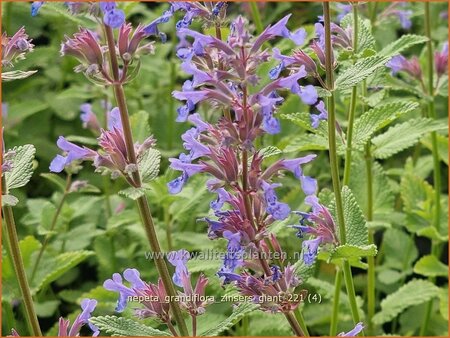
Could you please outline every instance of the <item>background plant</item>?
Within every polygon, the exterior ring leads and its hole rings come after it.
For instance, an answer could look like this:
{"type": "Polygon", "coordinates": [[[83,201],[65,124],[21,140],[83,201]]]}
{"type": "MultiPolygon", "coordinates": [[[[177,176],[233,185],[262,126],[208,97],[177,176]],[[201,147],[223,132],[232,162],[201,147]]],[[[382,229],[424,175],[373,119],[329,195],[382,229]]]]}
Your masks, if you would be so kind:
{"type": "MultiPolygon", "coordinates": [[[[419,334],[430,299],[430,319],[425,332],[429,334],[446,334],[447,267],[445,259],[429,252],[430,239],[445,252],[448,239],[445,225],[435,232],[436,193],[441,193],[441,224],[447,224],[447,148],[446,115],[447,75],[443,76],[433,99],[437,120],[432,122],[426,110],[431,98],[422,90],[420,82],[410,81],[407,71],[392,77],[385,64],[399,52],[409,58],[416,54],[427,84],[427,47],[423,4],[412,3],[403,8],[381,3],[358,6],[360,42],[357,52],[336,48],[337,69],[335,86],[336,116],[344,135],[337,135],[337,152],[342,159],[345,155],[345,140],[352,88],[357,87],[349,185],[354,198],[346,202],[353,207],[356,202],[364,214],[379,250],[375,263],[376,302],[372,329],[374,333],[419,334]],[[433,185],[432,131],[437,131],[437,153],[441,168],[441,188],[433,185]],[[367,155],[370,144],[372,198],[368,194],[367,155]],[[410,29],[399,19],[399,10],[412,11],[410,29]]],[[[156,281],[156,273],[143,254],[147,244],[131,201],[115,194],[125,187],[124,183],[93,174],[90,169],[83,169],[72,179],[89,182],[78,190],[67,192],[65,180],[47,172],[48,165],[58,151],[54,142],[59,135],[73,135],[68,140],[93,145],[96,135],[83,128],[79,116],[80,105],[91,101],[99,119],[103,119],[101,100],[113,101],[111,93],[86,81],[81,75],[72,73],[75,60],[57,57],[63,36],[75,33],[79,25],[93,29],[98,24],[86,16],[71,16],[61,4],[45,4],[38,16],[31,21],[28,4],[3,3],[3,31],[12,34],[24,24],[36,47],[18,67],[22,70],[39,70],[31,78],[3,84],[5,142],[7,148],[32,143],[36,148],[35,171],[28,186],[14,191],[19,201],[14,209],[26,268],[30,274],[45,236],[50,238],[48,254],[39,265],[49,268],[39,272],[31,286],[44,332],[57,332],[52,327],[59,315],[76,317],[81,299],[94,298],[99,301],[95,315],[113,314],[117,296],[99,286],[113,273],[124,270],[131,263],[142,272],[144,279],[156,281]]],[[[154,134],[162,154],[161,176],[152,181],[148,195],[164,251],[183,247],[192,252],[215,248],[224,251],[226,243],[205,241],[206,225],[194,220],[207,215],[212,197],[205,188],[205,178],[193,177],[179,196],[168,195],[166,184],[177,176],[168,166],[168,159],[182,152],[179,137],[186,127],[175,122],[177,105],[170,92],[180,88],[186,77],[175,57],[175,21],[160,27],[169,36],[166,44],[157,44],[154,56],[142,59],[140,74],[125,90],[130,105],[132,129],[136,139],[143,141],[145,135],[154,134]]],[[[306,172],[318,179],[321,201],[332,201],[329,191],[331,184],[327,155],[328,141],[325,121],[315,130],[310,124],[309,108],[295,95],[286,95],[286,104],[280,109],[282,134],[262,138],[261,147],[274,146],[290,159],[314,150],[319,156],[306,172]]],[[[307,289],[322,296],[322,304],[303,304],[304,317],[312,334],[329,334],[332,302],[340,295],[337,333],[353,326],[345,290],[334,290],[334,269],[326,262],[330,257],[319,254],[320,263],[310,277],[303,275],[307,289]]],[[[239,313],[232,315],[230,303],[212,305],[204,316],[200,316],[198,326],[205,330],[217,327],[231,313],[231,323],[222,328],[231,334],[289,334],[281,317],[250,311],[241,322],[239,313]]],[[[310,39],[314,37],[314,24],[322,13],[321,4],[278,3],[259,8],[262,28],[292,11],[291,29],[304,27],[310,39]]],[[[12,326],[24,335],[22,308],[10,265],[3,260],[3,333],[7,335],[12,326]]],[[[120,5],[132,22],[149,23],[167,9],[167,4],[124,3],[120,5]]],[[[305,210],[296,180],[287,176],[282,179],[283,188],[278,191],[279,200],[298,210],[305,210]]],[[[367,309],[365,259],[354,263],[353,271],[358,306],[361,313],[367,309]]],[[[296,223],[298,218],[293,216],[289,221],[278,223],[273,229],[287,253],[299,252],[301,243],[283,225],[296,223]]],[[[447,27],[431,20],[431,35],[434,50],[441,50],[443,41],[447,41],[447,27]]],[[[191,274],[203,271],[211,277],[221,263],[191,260],[187,265],[191,274]]],[[[258,16],[254,6],[231,4],[227,10],[230,19],[245,9],[258,30],[258,16]]],[[[222,294],[218,279],[212,277],[207,289],[208,294],[222,294]]],[[[431,17],[437,17],[447,8],[442,2],[430,5],[431,17]]],[[[284,55],[290,55],[292,46],[282,41],[273,43],[284,55]]],[[[260,74],[264,77],[279,61],[261,65],[260,74]]],[[[351,13],[341,20],[341,27],[351,27],[353,23],[351,13]]],[[[208,120],[212,119],[213,112],[201,105],[199,112],[208,120]]],[[[336,17],[343,9],[331,4],[332,20],[337,23],[336,17]]],[[[194,21],[193,28],[208,34],[214,34],[194,21]]],[[[129,321],[133,314],[127,310],[121,315],[129,321]]],[[[156,327],[152,319],[140,323],[156,327]]],[[[319,67],[319,74],[325,79],[324,70],[319,67]]],[[[149,330],[133,323],[137,330],[149,330]]],[[[320,86],[312,77],[310,83],[320,86]]],[[[326,98],[328,91],[319,92],[326,98]]],[[[280,154],[271,157],[274,162],[280,154]]]]}

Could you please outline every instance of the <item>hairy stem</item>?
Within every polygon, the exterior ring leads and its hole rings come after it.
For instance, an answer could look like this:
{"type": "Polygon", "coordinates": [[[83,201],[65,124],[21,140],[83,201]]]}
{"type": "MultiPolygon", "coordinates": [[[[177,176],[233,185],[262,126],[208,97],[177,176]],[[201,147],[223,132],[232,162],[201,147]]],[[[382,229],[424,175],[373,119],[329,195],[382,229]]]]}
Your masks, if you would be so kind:
{"type": "MultiPolygon", "coordinates": [[[[31,293],[26,274],[20,249],[18,237],[12,207],[10,206],[5,206],[1,209],[6,226],[6,234],[14,269],[24,304],[26,318],[34,336],[42,336],[31,293]]],[[[7,191],[6,181],[3,176],[2,181],[2,190],[7,191]]]]}
{"type": "MultiPolygon", "coordinates": [[[[436,120],[436,114],[434,102],[434,68],[433,45],[431,33],[431,23],[430,4],[426,2],[424,3],[425,11],[425,34],[428,39],[427,44],[427,52],[426,57],[428,73],[427,81],[428,107],[428,117],[436,120]]],[[[433,163],[433,178],[435,197],[435,203],[434,226],[438,233],[440,230],[440,217],[441,211],[440,198],[441,182],[440,161],[438,149],[437,133],[432,131],[431,136],[433,163]]],[[[420,331],[420,335],[426,335],[432,310],[433,300],[430,300],[427,306],[424,318],[420,331]]],[[[437,254],[440,250],[432,239],[431,253],[439,258],[437,254]]],[[[434,278],[430,278],[430,281],[435,282],[434,278]]]]}
{"type": "MultiPolygon", "coordinates": [[[[326,78],[327,86],[331,93],[328,99],[328,123],[329,145],[329,152],[331,172],[336,205],[336,210],[339,228],[340,244],[343,245],[346,243],[346,232],[340,182],[338,160],[336,145],[336,127],[335,100],[333,72],[333,61],[332,56],[331,33],[330,6],[328,2],[323,2],[324,22],[325,32],[326,78]]],[[[343,267],[344,278],[353,318],[355,325],[360,321],[353,282],[352,274],[349,262],[344,259],[343,267]]]]}
{"type": "MultiPolygon", "coordinates": [[[[137,203],[139,211],[151,249],[155,254],[154,259],[159,275],[163,281],[164,287],[169,297],[169,301],[171,310],[180,332],[182,336],[188,336],[188,330],[178,303],[173,300],[177,294],[171,278],[165,261],[162,255],[160,246],[155,229],[153,220],[148,202],[146,197],[143,196],[137,199],[137,203]]],[[[115,43],[112,29],[105,24],[105,29],[111,63],[111,67],[115,82],[113,86],[116,99],[120,112],[128,158],[129,163],[137,164],[128,111],[123,86],[119,81],[119,68],[115,51],[115,43]]],[[[133,182],[136,187],[141,187],[141,181],[139,171],[137,170],[133,172],[133,182]]]]}
{"type": "Polygon", "coordinates": [[[71,178],[73,177],[69,173],[66,178],[66,184],[64,192],[62,197],[59,203],[56,211],[52,219],[50,227],[49,232],[45,237],[44,241],[40,249],[32,271],[30,279],[30,283],[32,283],[34,279],[38,267],[41,259],[45,250],[49,243],[51,235],[55,227],[65,201],[68,194],[72,182],[71,178]]]}

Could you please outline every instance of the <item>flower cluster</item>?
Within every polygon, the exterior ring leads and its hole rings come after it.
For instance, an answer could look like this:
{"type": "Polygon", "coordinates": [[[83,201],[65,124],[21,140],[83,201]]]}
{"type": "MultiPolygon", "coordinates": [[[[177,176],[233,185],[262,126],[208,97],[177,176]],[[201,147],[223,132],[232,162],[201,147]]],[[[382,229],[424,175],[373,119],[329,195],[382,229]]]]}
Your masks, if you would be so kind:
{"type": "MultiPolygon", "coordinates": [[[[131,174],[137,170],[136,164],[131,163],[126,147],[120,115],[119,109],[115,106],[108,114],[107,130],[100,128],[100,135],[98,139],[100,148],[99,150],[95,151],[86,147],[79,146],[67,140],[62,136],[58,137],[57,145],[66,155],[57,155],[50,164],[50,171],[55,172],[61,172],[66,167],[70,166],[73,161],[93,161],[93,165],[99,170],[105,170],[110,173],[114,179],[122,175],[132,186],[136,186],[131,174]]],[[[81,118],[86,125],[91,125],[98,128],[98,121],[89,104],[85,104],[81,106],[82,112],[81,118]]],[[[142,144],[135,142],[135,151],[138,159],[144,155],[148,149],[154,147],[156,142],[151,135],[142,144]]]]}
{"type": "Polygon", "coordinates": [[[181,11],[185,13],[183,18],[176,23],[176,27],[177,31],[183,28],[188,28],[196,17],[201,18],[207,25],[212,23],[220,25],[225,16],[226,2],[203,2],[205,3],[197,2],[176,2],[172,2],[170,8],[164,12],[161,16],[152,21],[145,29],[148,34],[160,36],[164,42],[166,39],[166,35],[159,30],[158,26],[169,21],[172,16],[174,16],[177,11],[181,11]]]}
{"type": "Polygon", "coordinates": [[[402,28],[406,30],[410,29],[412,25],[411,18],[414,11],[404,8],[408,6],[407,2],[394,2],[388,6],[379,16],[379,20],[383,20],[389,18],[394,17],[398,19],[402,28]]]}
{"type": "MultiPolygon", "coordinates": [[[[405,58],[403,55],[396,55],[389,60],[386,66],[390,68],[393,76],[400,72],[403,72],[422,84],[423,82],[423,75],[421,66],[418,57],[414,56],[410,59],[405,58]]],[[[447,72],[448,58],[448,43],[444,43],[441,50],[435,51],[434,56],[434,68],[437,75],[438,80],[447,72]]]]}
{"type": "Polygon", "coordinates": [[[25,54],[32,51],[34,46],[25,31],[25,27],[21,27],[12,37],[7,36],[5,31],[2,35],[2,67],[14,67],[14,63],[20,60],[25,59],[25,54]]]}
{"type": "Polygon", "coordinates": [[[262,310],[274,312],[290,312],[299,304],[288,297],[299,283],[291,266],[281,268],[275,265],[270,266],[265,260],[250,261],[245,259],[246,254],[253,253],[260,255],[263,250],[268,250],[264,240],[268,238],[275,249],[280,247],[274,235],[269,236],[267,227],[275,221],[287,219],[291,211],[289,205],[278,200],[275,189],[282,184],[271,181],[285,170],[293,172],[306,196],[316,196],[317,181],[303,173],[302,166],[314,160],[315,154],[293,159],[281,159],[266,168],[263,167],[264,154],[256,150],[253,144],[257,137],[265,133],[274,134],[280,132],[280,124],[275,116],[277,108],[284,101],[277,91],[287,89],[299,96],[306,104],[324,106],[312,85],[302,86],[298,81],[308,75],[304,65],[287,76],[278,76],[256,90],[261,80],[256,74],[259,65],[270,60],[272,55],[262,47],[268,41],[277,37],[284,37],[299,45],[303,43],[306,34],[303,28],[291,33],[286,26],[290,16],[286,16],[277,23],[268,27],[258,36],[252,37],[246,28],[246,21],[240,16],[232,23],[230,34],[226,42],[214,37],[195,32],[187,28],[179,29],[181,33],[193,39],[192,43],[178,50],[177,54],[182,61],[182,69],[193,77],[185,82],[181,91],[175,91],[172,96],[187,103],[178,109],[177,121],[190,121],[194,126],[182,135],[183,146],[188,152],[170,160],[172,169],[182,172],[181,176],[168,183],[169,192],[176,195],[192,175],[203,172],[214,176],[207,183],[208,190],[218,195],[210,204],[215,217],[204,217],[209,227],[208,234],[210,239],[224,238],[227,242],[227,250],[222,265],[217,274],[223,283],[234,283],[243,295],[253,296],[253,300],[261,305],[262,310]],[[203,121],[198,113],[194,113],[196,105],[206,101],[215,108],[222,108],[225,114],[214,124],[203,121]],[[246,270],[238,274],[237,268],[249,267],[257,273],[253,275],[246,270]],[[260,301],[263,296],[278,295],[270,301],[260,301]]]}
{"type": "MultiPolygon", "coordinates": [[[[103,285],[105,289],[119,293],[119,297],[116,309],[117,312],[122,312],[126,307],[129,300],[137,301],[144,306],[135,310],[136,317],[145,318],[154,317],[167,324],[171,322],[171,314],[169,310],[170,306],[167,294],[161,279],[158,280],[158,284],[147,283],[141,280],[139,271],[135,269],[126,269],[123,273],[123,277],[118,273],[114,273],[111,279],[106,280],[103,285]],[[131,285],[129,286],[124,285],[123,279],[131,285]]],[[[181,250],[168,253],[168,260],[175,268],[175,272],[173,278],[175,285],[183,288],[183,292],[179,291],[180,307],[194,317],[205,313],[205,308],[210,302],[205,299],[205,290],[208,280],[204,275],[200,275],[194,288],[192,288],[191,279],[191,275],[188,271],[186,264],[190,256],[186,250],[181,250]]]]}
{"type": "MultiPolygon", "coordinates": [[[[117,3],[113,1],[99,2],[95,2],[88,1],[84,2],[64,2],[68,9],[71,14],[89,13],[98,16],[103,15],[103,22],[112,28],[119,28],[125,21],[125,14],[123,10],[117,8],[117,3]]],[[[31,5],[31,15],[36,16],[39,12],[40,8],[44,5],[44,1],[34,1],[31,5]]]]}
{"type": "MultiPolygon", "coordinates": [[[[93,332],[93,337],[97,337],[100,333],[99,329],[88,320],[91,318],[91,313],[94,311],[97,304],[97,301],[93,299],[83,299],[81,303],[82,312],[76,318],[70,327],[70,321],[65,319],[61,317],[59,320],[58,331],[58,337],[76,337],[80,335],[80,331],[83,326],[87,324],[93,332]]],[[[16,330],[12,329],[12,336],[19,336],[16,330]]]]}
{"type": "Polygon", "coordinates": [[[315,237],[315,238],[303,241],[302,245],[303,259],[305,264],[309,265],[313,264],[317,255],[319,246],[326,244],[338,245],[337,230],[336,225],[328,209],[319,202],[316,196],[307,196],[307,198],[305,202],[312,207],[311,213],[297,212],[301,215],[300,225],[293,225],[292,227],[298,230],[297,235],[299,238],[303,238],[304,234],[309,234],[315,237]]]}
{"type": "Polygon", "coordinates": [[[87,77],[99,84],[112,84],[118,81],[122,83],[128,82],[134,77],[139,66],[139,62],[133,64],[133,60],[139,58],[139,56],[149,54],[154,52],[154,47],[151,42],[142,44],[145,38],[150,36],[145,30],[143,25],[139,25],[134,31],[130,23],[121,24],[119,31],[117,45],[115,49],[123,63],[119,80],[114,80],[112,75],[109,70],[108,59],[105,55],[108,51],[108,47],[101,44],[100,37],[92,31],[82,28],[72,37],[66,37],[66,41],[61,46],[61,56],[69,55],[77,58],[80,63],[75,69],[76,72],[84,72],[87,77]]]}

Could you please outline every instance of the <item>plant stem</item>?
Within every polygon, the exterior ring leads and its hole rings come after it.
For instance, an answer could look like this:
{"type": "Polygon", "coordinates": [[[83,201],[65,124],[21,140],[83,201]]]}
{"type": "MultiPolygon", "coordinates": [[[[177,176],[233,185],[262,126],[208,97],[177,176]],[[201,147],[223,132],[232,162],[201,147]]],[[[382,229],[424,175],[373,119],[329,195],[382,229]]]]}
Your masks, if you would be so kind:
{"type": "Polygon", "coordinates": [[[299,324],[303,332],[305,337],[309,337],[310,335],[305,321],[299,307],[297,307],[293,312],[295,317],[299,324]]]}
{"type": "MultiPolygon", "coordinates": [[[[336,132],[335,99],[333,73],[332,46],[331,43],[331,33],[330,6],[328,2],[323,2],[324,15],[325,37],[326,71],[326,78],[327,86],[331,94],[328,98],[328,122],[329,144],[329,153],[332,179],[336,205],[336,210],[339,227],[340,245],[345,245],[346,241],[346,232],[344,215],[340,183],[338,161],[336,146],[336,132]]],[[[351,308],[352,315],[355,325],[360,321],[350,265],[348,261],[344,259],[343,268],[344,278],[351,308]]]]}
{"type": "Polygon", "coordinates": [[[51,235],[55,227],[65,201],[68,194],[72,182],[71,178],[72,178],[71,174],[69,173],[66,178],[66,184],[64,192],[62,197],[59,203],[56,211],[52,219],[49,231],[45,237],[44,241],[41,247],[34,265],[31,275],[30,280],[30,285],[33,281],[38,267],[41,259],[45,250],[49,243],[51,235]]]}
{"type": "Polygon", "coordinates": [[[192,335],[194,338],[197,334],[197,322],[196,317],[194,314],[192,317],[192,335]]]}
{"type": "MultiPolygon", "coordinates": [[[[20,291],[23,299],[25,310],[26,318],[34,336],[42,336],[31,293],[26,274],[20,249],[12,207],[10,206],[5,206],[1,209],[6,226],[6,235],[8,239],[8,243],[10,248],[10,252],[20,291]]],[[[6,181],[3,176],[2,181],[2,189],[7,193],[6,181]]]]}
{"type": "MultiPolygon", "coordinates": [[[[177,294],[171,278],[165,261],[162,255],[149,205],[146,197],[143,196],[137,199],[137,203],[139,211],[151,249],[155,254],[153,257],[160,277],[164,285],[164,287],[170,299],[169,304],[182,336],[188,336],[188,332],[187,327],[182,315],[181,310],[178,304],[174,299],[177,294]]],[[[115,82],[113,86],[117,104],[119,108],[129,163],[137,164],[137,160],[135,152],[125,95],[122,83],[119,82],[119,68],[115,51],[115,45],[113,31],[109,26],[104,25],[105,29],[112,71],[115,82]]],[[[136,187],[141,187],[141,181],[139,171],[137,170],[133,172],[133,181],[136,187]]]]}
{"type": "MultiPolygon", "coordinates": [[[[375,313],[375,257],[369,256],[367,259],[368,264],[367,297],[367,310],[368,332],[369,335],[373,335],[373,326],[372,319],[375,313]]],[[[368,222],[373,221],[373,180],[372,163],[371,146],[370,141],[365,145],[366,178],[367,188],[367,212],[366,217],[368,222]]],[[[374,244],[374,232],[371,228],[368,231],[368,244],[374,244]]]]}
{"type": "Polygon", "coordinates": [[[334,289],[333,305],[332,316],[330,326],[330,331],[329,335],[332,336],[336,336],[337,332],[337,328],[339,313],[339,302],[341,290],[342,282],[342,272],[338,267],[337,269],[335,278],[334,289]]]}
{"type": "MultiPolygon", "coordinates": [[[[346,151],[345,160],[343,181],[343,185],[347,185],[349,184],[351,168],[352,158],[352,140],[354,123],[356,107],[357,97],[357,86],[353,86],[352,90],[350,102],[350,107],[348,115],[348,122],[346,142],[346,151]]],[[[358,29],[358,4],[352,4],[353,12],[353,54],[355,57],[357,51],[358,29]]]]}
{"type": "Polygon", "coordinates": [[[256,29],[256,30],[258,34],[262,32],[264,28],[263,25],[259,11],[258,6],[257,8],[257,3],[253,1],[249,2],[250,7],[254,23],[255,23],[256,29]]]}
{"type": "MultiPolygon", "coordinates": [[[[426,2],[424,3],[425,9],[425,34],[429,40],[426,42],[427,48],[427,56],[428,79],[427,87],[428,95],[428,117],[436,120],[436,114],[434,102],[434,87],[433,83],[434,71],[433,43],[431,33],[431,23],[430,4],[426,2]]],[[[434,170],[433,171],[433,178],[435,197],[435,205],[434,226],[438,233],[440,231],[440,217],[441,211],[440,198],[441,182],[440,161],[438,149],[437,133],[432,131],[431,136],[433,163],[434,170]]],[[[420,331],[420,335],[426,335],[432,310],[433,300],[430,300],[427,305],[425,316],[420,331]]],[[[440,250],[432,239],[431,246],[431,253],[439,258],[437,254],[440,250]]],[[[428,279],[434,283],[435,279],[433,278],[428,279]]]]}

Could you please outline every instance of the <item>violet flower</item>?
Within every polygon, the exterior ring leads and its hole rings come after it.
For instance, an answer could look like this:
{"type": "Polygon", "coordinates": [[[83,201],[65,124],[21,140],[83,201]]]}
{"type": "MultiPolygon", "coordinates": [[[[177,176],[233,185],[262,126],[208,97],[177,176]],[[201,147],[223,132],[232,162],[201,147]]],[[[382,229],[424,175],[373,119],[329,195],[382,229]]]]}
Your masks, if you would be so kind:
{"type": "Polygon", "coordinates": [[[3,32],[2,37],[2,67],[14,67],[14,63],[25,58],[26,53],[32,52],[34,45],[30,42],[32,41],[26,33],[24,27],[21,27],[14,35],[10,37],[6,35],[6,32],[3,32]]]}
{"type": "Polygon", "coordinates": [[[422,77],[422,72],[420,64],[418,58],[415,56],[408,60],[403,55],[398,55],[391,58],[386,64],[387,67],[391,68],[392,75],[394,75],[401,71],[405,72],[415,79],[421,81],[422,77]]]}
{"type": "Polygon", "coordinates": [[[339,333],[338,336],[357,336],[364,328],[364,326],[362,322],[360,322],[356,324],[356,325],[353,329],[346,333],[344,332],[339,333]]]}
{"type": "Polygon", "coordinates": [[[436,72],[439,78],[440,77],[447,71],[448,67],[448,44],[446,41],[443,46],[441,51],[435,51],[434,58],[436,72]]]}

